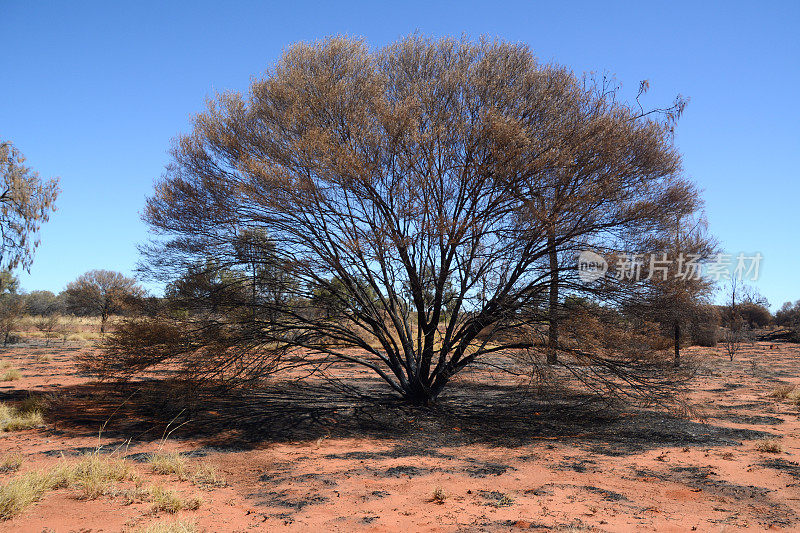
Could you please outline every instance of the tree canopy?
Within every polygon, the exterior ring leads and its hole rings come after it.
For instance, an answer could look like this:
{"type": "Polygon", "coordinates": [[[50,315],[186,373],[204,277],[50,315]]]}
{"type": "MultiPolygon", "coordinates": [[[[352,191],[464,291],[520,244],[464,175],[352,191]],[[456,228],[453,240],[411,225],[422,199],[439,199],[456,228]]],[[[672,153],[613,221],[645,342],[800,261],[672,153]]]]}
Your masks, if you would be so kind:
{"type": "Polygon", "coordinates": [[[60,191],[57,179],[43,181],[36,172],[24,165],[25,157],[9,142],[0,140],[0,268],[7,268],[12,270],[18,266],[29,269],[32,263],[34,253],[39,243],[37,234],[42,223],[47,222],[51,213],[55,208],[55,201],[60,191]]]}

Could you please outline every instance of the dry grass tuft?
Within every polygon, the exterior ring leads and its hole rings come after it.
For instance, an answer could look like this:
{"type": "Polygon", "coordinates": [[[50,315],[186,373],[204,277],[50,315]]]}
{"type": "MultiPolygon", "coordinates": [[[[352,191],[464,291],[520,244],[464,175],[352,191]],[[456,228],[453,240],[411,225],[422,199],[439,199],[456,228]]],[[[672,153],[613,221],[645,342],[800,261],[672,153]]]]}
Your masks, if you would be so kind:
{"type": "Polygon", "coordinates": [[[70,484],[81,491],[79,499],[95,499],[105,495],[113,495],[117,493],[115,483],[123,481],[136,481],[140,478],[130,463],[124,459],[113,457],[103,457],[96,453],[85,456],[78,464],[69,467],[69,478],[70,484]]]}
{"type": "Polygon", "coordinates": [[[38,412],[43,413],[47,410],[48,402],[44,396],[40,395],[30,395],[20,402],[17,408],[18,411],[23,413],[38,412]]]}
{"type": "Polygon", "coordinates": [[[152,453],[148,459],[148,461],[154,473],[165,475],[175,474],[181,481],[188,479],[188,466],[186,457],[177,452],[152,453]]]}
{"type": "Polygon", "coordinates": [[[34,503],[40,500],[45,493],[60,488],[68,487],[80,490],[79,499],[94,499],[104,495],[117,495],[114,483],[125,480],[138,481],[138,475],[128,462],[119,458],[91,454],[72,464],[64,462],[50,469],[30,472],[12,479],[0,487],[0,519],[7,520],[17,515],[34,503]]]}
{"type": "Polygon", "coordinates": [[[768,396],[779,399],[785,399],[796,389],[795,385],[787,384],[782,384],[775,388],[768,396]]]}
{"type": "Polygon", "coordinates": [[[4,372],[0,377],[0,381],[12,381],[19,380],[22,376],[21,372],[15,368],[10,368],[4,372]]]}
{"type": "Polygon", "coordinates": [[[150,499],[150,489],[143,487],[140,483],[141,480],[137,480],[135,487],[119,491],[114,495],[121,498],[123,502],[123,505],[130,505],[134,503],[149,501],[150,499]]]}
{"type": "Polygon", "coordinates": [[[447,498],[447,496],[444,491],[441,487],[437,487],[433,492],[431,497],[429,501],[440,505],[444,503],[447,498]]]}
{"type": "Polygon", "coordinates": [[[227,486],[227,482],[219,473],[216,467],[203,462],[192,476],[192,482],[204,488],[222,487],[227,486]]]}
{"type": "Polygon", "coordinates": [[[0,487],[0,519],[7,520],[19,514],[32,504],[40,500],[44,494],[58,486],[60,481],[55,474],[47,472],[31,472],[10,480],[0,487]]]}
{"type": "Polygon", "coordinates": [[[800,389],[797,389],[797,388],[787,394],[786,399],[787,399],[794,404],[800,406],[800,389]]]}
{"type": "Polygon", "coordinates": [[[3,456],[0,460],[0,472],[4,473],[9,472],[13,472],[18,471],[21,466],[23,459],[21,454],[17,453],[13,453],[3,456]]]}
{"type": "Polygon", "coordinates": [[[755,448],[758,452],[765,453],[776,453],[774,454],[782,453],[783,449],[780,443],[777,439],[763,439],[756,444],[755,448]]]}
{"type": "Polygon", "coordinates": [[[0,432],[24,430],[40,426],[44,423],[40,410],[27,408],[23,405],[22,409],[11,407],[0,401],[0,432]]]}
{"type": "Polygon", "coordinates": [[[162,511],[173,514],[181,510],[195,510],[199,508],[202,503],[201,497],[193,496],[186,499],[182,498],[179,494],[172,490],[156,485],[151,488],[150,493],[151,500],[153,503],[152,510],[155,512],[162,511]]]}

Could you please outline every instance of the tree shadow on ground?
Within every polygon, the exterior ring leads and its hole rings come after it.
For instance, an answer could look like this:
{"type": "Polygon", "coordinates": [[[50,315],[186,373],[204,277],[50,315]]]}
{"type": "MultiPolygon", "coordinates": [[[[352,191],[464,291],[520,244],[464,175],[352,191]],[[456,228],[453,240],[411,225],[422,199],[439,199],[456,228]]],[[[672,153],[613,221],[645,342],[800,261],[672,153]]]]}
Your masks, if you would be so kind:
{"type": "Polygon", "coordinates": [[[274,442],[305,441],[326,437],[387,439],[394,445],[388,456],[434,455],[439,447],[478,444],[502,447],[516,447],[544,440],[570,441],[594,453],[621,456],[661,447],[738,445],[743,440],[770,437],[768,432],[732,428],[695,422],[659,410],[630,408],[623,410],[609,409],[606,404],[566,392],[545,400],[515,386],[461,383],[453,387],[434,408],[413,407],[383,392],[376,381],[354,380],[359,397],[328,384],[281,382],[246,392],[199,391],[165,379],[130,383],[92,383],[60,388],[46,417],[57,434],[96,435],[101,428],[106,437],[148,442],[166,437],[196,439],[215,449],[247,449],[274,442]]]}

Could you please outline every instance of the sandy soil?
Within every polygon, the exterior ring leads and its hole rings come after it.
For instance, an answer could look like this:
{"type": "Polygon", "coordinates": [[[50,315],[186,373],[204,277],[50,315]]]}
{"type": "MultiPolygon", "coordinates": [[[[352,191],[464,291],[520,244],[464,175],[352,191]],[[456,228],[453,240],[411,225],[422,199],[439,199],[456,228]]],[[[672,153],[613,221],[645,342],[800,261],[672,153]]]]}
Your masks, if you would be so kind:
{"type": "Polygon", "coordinates": [[[32,344],[3,350],[0,359],[22,370],[21,380],[0,383],[0,400],[12,404],[32,394],[47,394],[51,406],[44,428],[0,434],[0,455],[17,451],[25,457],[20,473],[0,473],[0,483],[24,472],[70,461],[87,452],[113,453],[133,460],[147,483],[168,486],[186,495],[200,495],[204,502],[198,510],[170,515],[152,512],[149,503],[124,504],[119,497],[79,500],[71,489],[53,491],[16,518],[0,523],[0,531],[39,532],[129,531],[177,516],[194,522],[200,531],[503,531],[556,529],[574,531],[713,531],[800,530],[800,408],[768,396],[781,383],[800,385],[800,346],[785,344],[744,346],[737,360],[730,363],[720,350],[694,348],[685,352],[699,370],[687,399],[694,408],[690,416],[674,416],[669,412],[631,408],[617,412],[595,404],[567,406],[522,393],[508,377],[478,371],[459,381],[437,410],[412,409],[388,400],[385,406],[347,396],[339,388],[345,385],[380,394],[380,385],[368,374],[350,368],[342,381],[281,382],[247,397],[218,396],[190,405],[168,383],[144,382],[123,386],[98,383],[76,371],[73,358],[88,347],[32,344]],[[213,464],[226,479],[226,486],[208,488],[151,472],[145,457],[158,449],[183,451],[192,465],[213,464]],[[763,438],[779,438],[781,453],[759,453],[755,445],[763,438]],[[437,488],[445,497],[442,502],[432,499],[437,488]]]}

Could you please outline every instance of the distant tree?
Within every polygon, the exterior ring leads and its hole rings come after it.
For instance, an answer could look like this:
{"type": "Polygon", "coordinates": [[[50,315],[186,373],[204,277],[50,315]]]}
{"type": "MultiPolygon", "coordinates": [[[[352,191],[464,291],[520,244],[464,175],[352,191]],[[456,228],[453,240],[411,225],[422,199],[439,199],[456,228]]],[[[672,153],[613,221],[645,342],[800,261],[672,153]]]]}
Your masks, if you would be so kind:
{"type": "Polygon", "coordinates": [[[103,270],[92,270],[82,275],[67,285],[65,292],[67,309],[78,315],[101,316],[100,332],[104,334],[106,321],[110,315],[123,312],[137,299],[145,295],[144,291],[133,278],[129,278],[118,272],[103,270]]]}
{"type": "Polygon", "coordinates": [[[193,314],[223,314],[249,304],[248,293],[243,284],[247,278],[243,273],[230,270],[223,267],[219,262],[212,260],[207,260],[203,262],[188,266],[187,271],[166,286],[165,297],[172,307],[193,314]]]}
{"type": "Polygon", "coordinates": [[[375,291],[370,285],[362,280],[357,280],[357,290],[360,296],[356,298],[352,296],[351,289],[347,288],[341,279],[335,277],[325,283],[321,283],[312,290],[311,303],[314,308],[322,313],[325,318],[338,317],[348,309],[359,308],[366,302],[374,304],[379,300],[375,291]]]}
{"type": "Polygon", "coordinates": [[[266,312],[265,320],[272,321],[274,317],[273,309],[288,306],[295,285],[295,281],[283,261],[276,252],[276,246],[274,242],[262,228],[247,228],[240,232],[235,245],[237,249],[237,262],[246,265],[246,271],[249,276],[250,305],[254,320],[258,320],[258,313],[266,312]]]}
{"type": "MultiPolygon", "coordinates": [[[[218,315],[213,325],[179,317],[174,325],[176,344],[165,344],[166,333],[147,337],[156,343],[147,347],[128,334],[109,353],[109,362],[127,357],[142,369],[146,353],[154,366],[177,359],[221,376],[215,361],[226,361],[227,368],[250,369],[256,365],[231,362],[232,345],[249,356],[257,346],[266,361],[282,353],[352,362],[368,368],[411,403],[432,403],[454,376],[469,365],[498,352],[535,348],[535,342],[509,334],[549,323],[546,301],[554,282],[566,293],[585,291],[604,297],[612,292],[575,284],[575,272],[552,277],[552,254],[565,257],[587,242],[607,242],[625,232],[649,233],[660,221],[685,211],[684,203],[697,191],[681,176],[680,157],[672,141],[672,125],[684,103],[651,112],[619,100],[617,91],[605,81],[578,78],[565,68],[539,63],[524,45],[486,41],[430,40],[415,35],[373,53],[363,42],[342,38],[291,47],[265,79],[254,80],[247,96],[226,93],[195,119],[194,131],[175,142],[174,160],[147,205],[144,217],[158,236],[144,252],[149,273],[168,283],[209,257],[242,275],[236,282],[246,291],[252,262],[240,245],[242,228],[259,228],[275,246],[256,245],[274,255],[293,283],[284,285],[287,301],[250,298],[259,312],[218,315]],[[326,315],[313,312],[316,290],[341,305],[326,315]]],[[[638,365],[633,352],[616,359],[598,354],[593,367],[606,373],[623,372],[629,384],[637,370],[653,369],[656,365],[638,365]]],[[[631,287],[616,283],[617,292],[631,287]]],[[[643,385],[630,390],[653,390],[643,385]]]]}
{"type": "Polygon", "coordinates": [[[749,328],[753,329],[766,327],[770,324],[773,318],[769,310],[765,305],[752,301],[746,301],[741,304],[739,311],[742,317],[742,318],[749,328]]]}
{"type": "Polygon", "coordinates": [[[56,295],[50,291],[44,290],[35,290],[25,295],[25,311],[29,314],[35,316],[49,316],[55,314],[63,313],[66,309],[65,304],[65,297],[62,295],[56,295]]]}
{"type": "Polygon", "coordinates": [[[50,214],[55,208],[55,201],[59,193],[58,182],[55,178],[44,182],[36,172],[24,165],[25,157],[9,142],[0,140],[0,268],[14,269],[18,266],[29,270],[35,250],[39,243],[38,234],[41,224],[48,221],[50,214]]]}
{"type": "Polygon", "coordinates": [[[6,269],[0,272],[0,332],[3,336],[3,340],[4,344],[8,344],[13,330],[20,316],[24,310],[24,302],[22,296],[17,293],[19,286],[19,280],[14,276],[12,272],[6,269]]]}
{"type": "Polygon", "coordinates": [[[745,284],[736,276],[732,276],[728,281],[726,301],[723,307],[722,318],[725,328],[724,347],[732,362],[742,343],[747,339],[754,321],[764,320],[767,324],[770,318],[767,310],[766,316],[760,315],[759,308],[767,308],[770,303],[753,288],[745,284]]]}
{"type": "Polygon", "coordinates": [[[800,328],[800,299],[793,303],[789,302],[785,302],[775,314],[775,324],[779,326],[794,328],[800,328]]]}
{"type": "Polygon", "coordinates": [[[20,284],[19,280],[10,269],[0,270],[0,294],[17,294],[20,284]]]}

